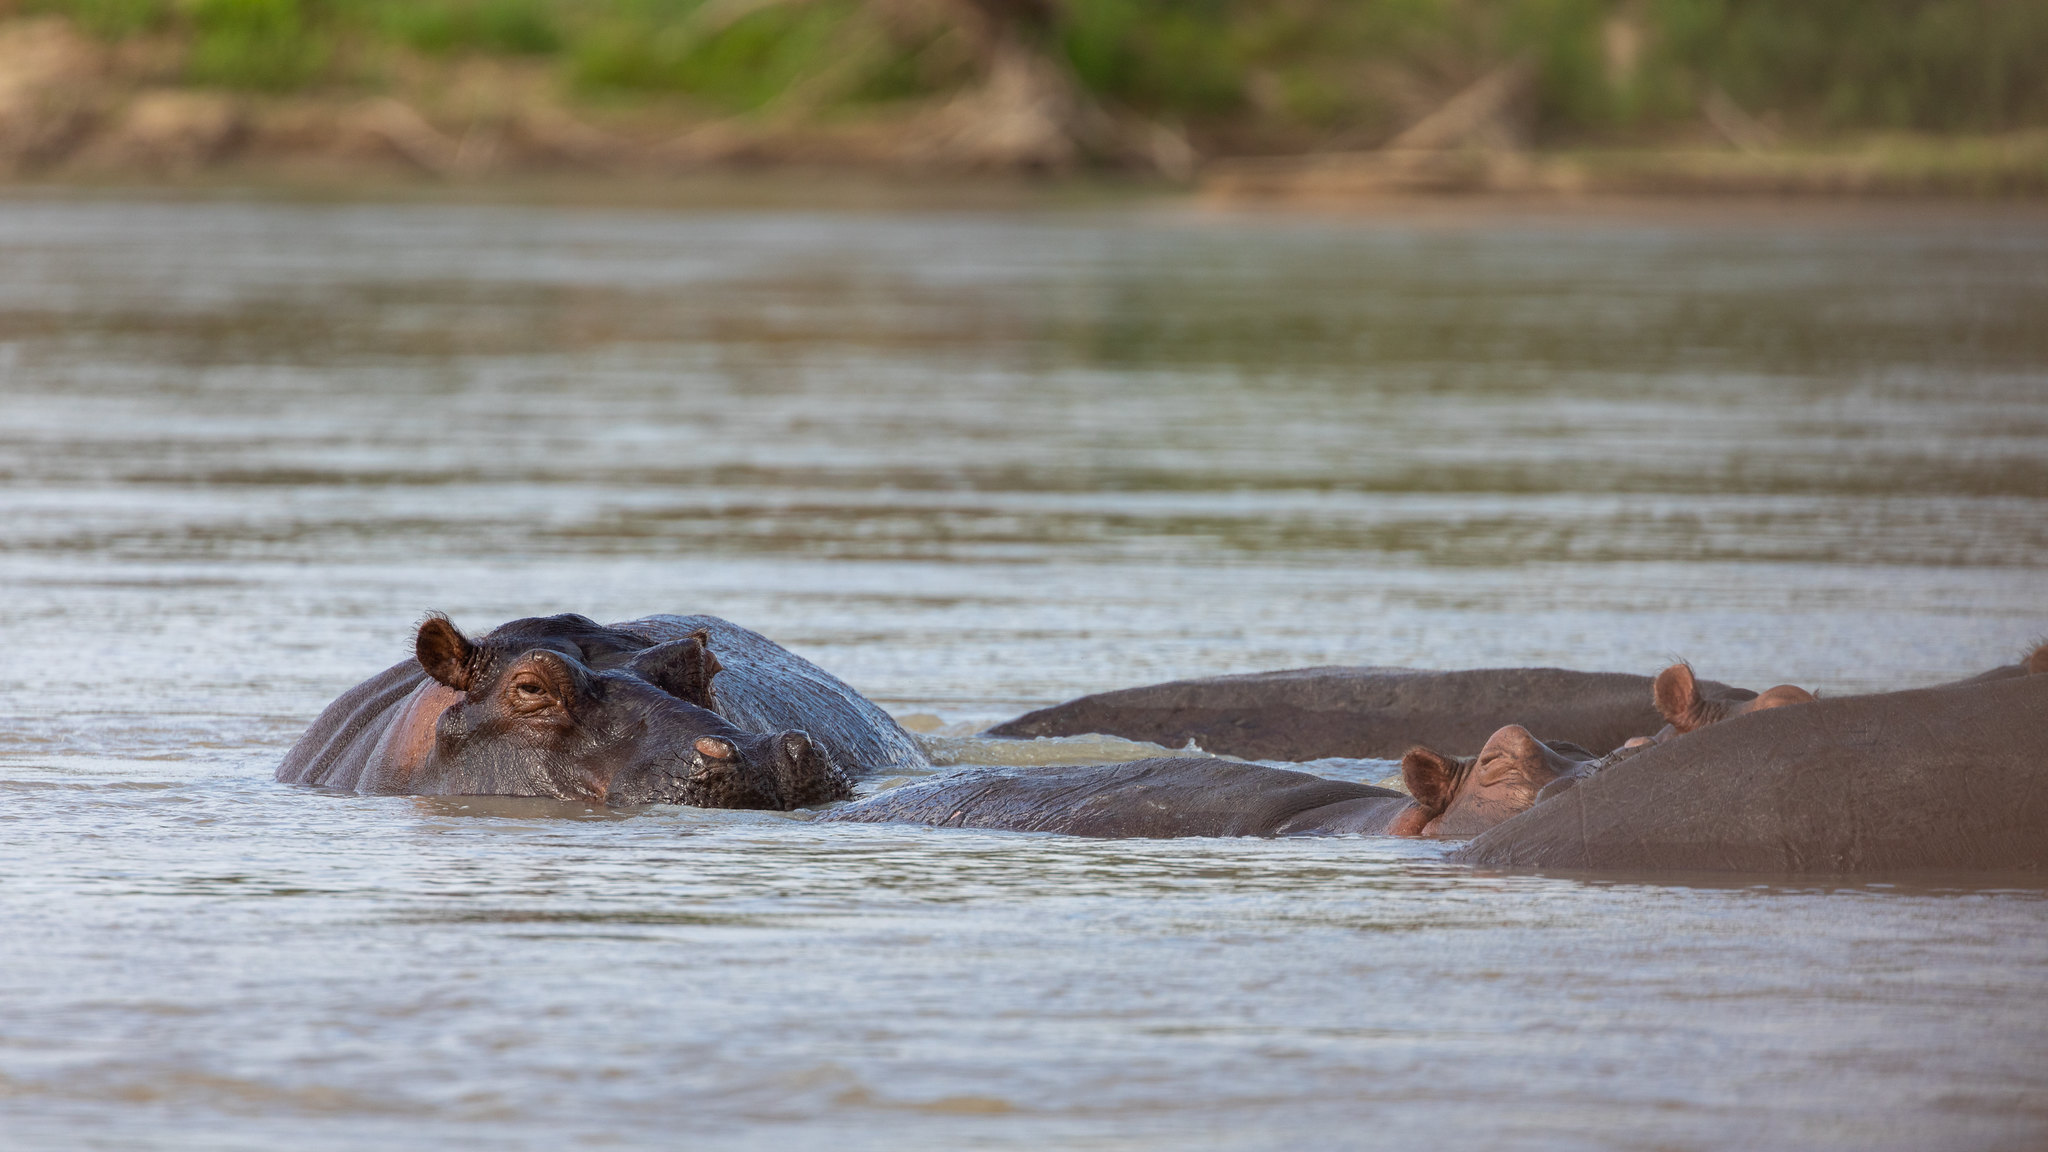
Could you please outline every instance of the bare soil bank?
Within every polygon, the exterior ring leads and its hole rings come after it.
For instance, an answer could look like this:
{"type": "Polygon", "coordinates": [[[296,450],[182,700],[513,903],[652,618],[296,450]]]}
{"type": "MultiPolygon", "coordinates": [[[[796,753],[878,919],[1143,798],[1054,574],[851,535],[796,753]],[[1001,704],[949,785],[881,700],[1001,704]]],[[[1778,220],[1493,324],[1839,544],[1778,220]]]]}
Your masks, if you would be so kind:
{"type": "Polygon", "coordinates": [[[2039,197],[2048,193],[2048,131],[1968,138],[1890,136],[1795,149],[1732,127],[1726,147],[1532,153],[1499,128],[1518,97],[1514,75],[1490,75],[1376,150],[1259,157],[1203,156],[1167,127],[1075,105],[1071,92],[1027,57],[996,65],[982,86],[941,99],[843,118],[710,118],[668,105],[582,106],[563,100],[543,70],[482,58],[409,79],[386,94],[249,95],[181,87],[149,41],[108,44],[83,35],[60,18],[0,22],[0,180],[31,183],[375,189],[410,185],[523,189],[512,194],[583,200],[609,185],[630,186],[626,199],[747,198],[771,187],[775,198],[899,201],[912,188],[919,203],[972,204],[1197,189],[1208,202],[1342,207],[1399,198],[1481,193],[1517,197],[1769,195],[2039,197]]]}

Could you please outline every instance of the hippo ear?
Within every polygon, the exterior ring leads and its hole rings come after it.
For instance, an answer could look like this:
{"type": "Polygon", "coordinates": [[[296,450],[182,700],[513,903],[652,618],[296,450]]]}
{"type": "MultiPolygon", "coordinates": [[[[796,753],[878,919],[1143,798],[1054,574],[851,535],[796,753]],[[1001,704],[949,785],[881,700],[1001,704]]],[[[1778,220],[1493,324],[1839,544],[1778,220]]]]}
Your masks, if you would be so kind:
{"type": "Polygon", "coordinates": [[[716,710],[712,679],[723,668],[706,644],[707,634],[700,631],[684,639],[657,645],[639,652],[623,666],[625,670],[685,702],[710,710],[716,710]]]}
{"type": "Polygon", "coordinates": [[[420,665],[437,681],[457,691],[467,691],[471,680],[470,661],[476,649],[446,616],[437,613],[430,616],[420,625],[416,636],[415,655],[420,665]]]}
{"type": "Polygon", "coordinates": [[[1679,735],[1689,732],[1698,726],[1698,713],[1703,703],[1693,671],[1688,664],[1680,662],[1665,669],[1656,678],[1653,685],[1653,699],[1658,712],[1668,721],[1679,735]]]}
{"type": "Polygon", "coordinates": [[[1414,746],[1402,758],[1403,779],[1412,797],[1430,814],[1440,814],[1449,807],[1464,767],[1460,761],[1423,746],[1414,746]]]}
{"type": "Polygon", "coordinates": [[[703,650],[703,659],[706,667],[705,676],[708,684],[709,678],[724,670],[723,666],[711,648],[711,635],[709,629],[699,629],[692,632],[689,638],[697,642],[703,650]]]}
{"type": "Polygon", "coordinates": [[[2044,643],[2036,647],[2025,662],[2024,666],[2029,675],[2048,675],[2048,643],[2044,643]]]}

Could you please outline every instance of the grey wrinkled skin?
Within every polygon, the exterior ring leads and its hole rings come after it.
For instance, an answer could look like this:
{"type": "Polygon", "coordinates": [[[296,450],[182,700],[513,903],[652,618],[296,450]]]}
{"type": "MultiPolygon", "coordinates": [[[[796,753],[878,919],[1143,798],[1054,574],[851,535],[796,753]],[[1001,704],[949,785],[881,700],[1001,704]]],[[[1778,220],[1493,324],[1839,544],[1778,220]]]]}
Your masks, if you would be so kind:
{"type": "Polygon", "coordinates": [[[1109,765],[1060,766],[956,776],[904,786],[825,812],[820,822],[897,823],[1052,833],[1101,838],[1144,838],[1321,835],[1380,832],[1416,804],[1399,792],[1281,769],[1207,758],[1161,758],[1109,765]]]}
{"type": "Polygon", "coordinates": [[[1625,873],[1883,874],[1931,871],[2036,871],[2048,869],[2048,676],[2026,674],[1903,692],[1828,699],[1731,718],[1674,740],[1646,747],[1475,838],[1453,857],[1466,863],[1489,867],[1625,873]]]}
{"type": "MultiPolygon", "coordinates": [[[[1652,677],[1544,668],[1437,671],[1367,667],[1323,667],[1179,681],[1092,695],[1027,714],[988,730],[990,736],[1031,737],[1103,733],[1180,748],[1193,738],[1204,751],[1253,759],[1397,758],[1414,745],[1425,745],[1454,755],[1473,756],[1502,725],[1517,724],[1604,755],[1631,738],[1655,732],[1666,722],[1653,705],[1652,677]]],[[[1700,686],[1724,698],[1745,699],[1756,694],[1703,680],[1700,686]]]]}

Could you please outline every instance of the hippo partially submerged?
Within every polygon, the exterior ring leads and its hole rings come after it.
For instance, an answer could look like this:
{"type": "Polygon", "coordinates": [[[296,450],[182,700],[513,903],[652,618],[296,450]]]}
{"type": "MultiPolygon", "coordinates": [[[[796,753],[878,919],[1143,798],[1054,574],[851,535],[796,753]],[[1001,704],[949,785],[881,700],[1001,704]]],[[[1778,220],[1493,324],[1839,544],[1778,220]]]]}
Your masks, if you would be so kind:
{"type": "Polygon", "coordinates": [[[1931,870],[2039,870],[2048,867],[2048,676],[2026,674],[1910,691],[1822,700],[1744,715],[1641,750],[1490,830],[1459,851],[1457,859],[1483,866],[1642,872],[1877,873],[1931,870]]]}
{"type": "MultiPolygon", "coordinates": [[[[1203,751],[1252,759],[1392,758],[1419,744],[1469,755],[1505,724],[1520,724],[1603,755],[1633,737],[1653,733],[1666,722],[1653,705],[1653,680],[1641,675],[1534,668],[1443,671],[1369,667],[1320,667],[1180,681],[1091,695],[1024,715],[988,730],[988,735],[1006,737],[1061,736],[1102,733],[1179,748],[1193,739],[1203,751]]],[[[1746,699],[1756,694],[1705,680],[1699,686],[1716,699],[1746,699]]]]}
{"type": "Polygon", "coordinates": [[[565,615],[515,621],[472,641],[441,616],[428,619],[416,633],[415,656],[342,695],[316,719],[276,771],[283,782],[388,794],[538,796],[616,803],[682,803],[708,807],[788,809],[843,798],[851,793],[850,772],[926,763],[916,743],[882,711],[836,679],[752,632],[713,617],[653,617],[612,627],[565,615]]]}
{"type": "Polygon", "coordinates": [[[1206,757],[1159,758],[1111,765],[1064,766],[959,776],[904,786],[828,812],[819,819],[830,822],[908,823],[1119,838],[1337,835],[1470,836],[1527,808],[1541,788],[1592,755],[1581,747],[1540,742],[1518,725],[1497,731],[1475,758],[1453,758],[1418,747],[1403,757],[1403,779],[1411,795],[1380,787],[1323,778],[1295,771],[1206,757]]]}

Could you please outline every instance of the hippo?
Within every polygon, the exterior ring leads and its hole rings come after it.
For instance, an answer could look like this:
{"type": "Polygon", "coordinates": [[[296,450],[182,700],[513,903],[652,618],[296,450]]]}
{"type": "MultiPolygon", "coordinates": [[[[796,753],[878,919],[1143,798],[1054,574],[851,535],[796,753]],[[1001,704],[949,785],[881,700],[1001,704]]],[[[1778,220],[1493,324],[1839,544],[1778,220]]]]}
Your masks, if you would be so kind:
{"type": "Polygon", "coordinates": [[[2029,675],[1818,701],[1735,716],[1676,739],[1645,747],[1480,835],[1453,856],[1475,866],[1579,871],[1874,874],[1944,870],[2042,870],[2048,860],[2048,676],[2029,675]]]}
{"type": "Polygon", "coordinates": [[[1107,765],[1064,766],[964,775],[908,785],[824,813],[820,822],[902,823],[1056,833],[1100,838],[1261,837],[1355,834],[1418,837],[1472,836],[1528,807],[1544,785],[1593,755],[1569,743],[1539,741],[1518,724],[1498,730],[1475,757],[1456,759],[1419,746],[1403,756],[1403,778],[1411,794],[1268,766],[1206,757],[1167,757],[1107,765]]]}
{"type": "MultiPolygon", "coordinates": [[[[1698,681],[1690,664],[1682,663],[1666,668],[1654,681],[1656,709],[1668,720],[1666,726],[1654,736],[1633,738],[1610,754],[1582,764],[1544,787],[1537,797],[1538,804],[1548,800],[1649,745],[1660,744],[1718,722],[1759,711],[1816,701],[1815,694],[1793,685],[1781,684],[1757,694],[1738,689],[1732,693],[1716,691],[1709,682],[1698,681]]],[[[1952,683],[1958,686],[2048,672],[2048,645],[2041,645],[2020,662],[1952,683]]]]}
{"type": "Polygon", "coordinates": [[[607,627],[575,614],[516,620],[472,641],[444,617],[428,617],[415,637],[415,656],[356,686],[329,706],[287,754],[275,775],[283,782],[375,793],[523,795],[620,803],[683,803],[712,807],[790,808],[840,799],[850,794],[852,772],[927,763],[913,738],[851,688],[757,634],[713,617],[657,617],[607,627]],[[768,699],[775,684],[788,686],[786,701],[768,699]],[[724,644],[729,667],[711,649],[724,644]]]}
{"type": "MultiPolygon", "coordinates": [[[[1653,705],[1653,680],[1639,675],[1536,668],[1439,671],[1374,667],[1318,667],[1179,681],[1088,696],[1026,714],[987,730],[990,737],[1035,737],[1103,733],[1180,748],[1193,739],[1204,751],[1252,759],[1300,761],[1327,757],[1392,758],[1419,744],[1469,755],[1504,724],[1522,724],[1603,755],[1631,738],[1655,732],[1666,722],[1653,705]]],[[[1714,699],[1751,697],[1756,694],[1701,680],[1697,685],[1714,699]]]]}

